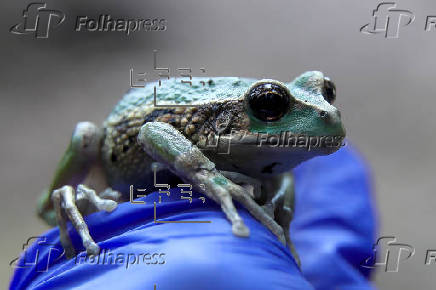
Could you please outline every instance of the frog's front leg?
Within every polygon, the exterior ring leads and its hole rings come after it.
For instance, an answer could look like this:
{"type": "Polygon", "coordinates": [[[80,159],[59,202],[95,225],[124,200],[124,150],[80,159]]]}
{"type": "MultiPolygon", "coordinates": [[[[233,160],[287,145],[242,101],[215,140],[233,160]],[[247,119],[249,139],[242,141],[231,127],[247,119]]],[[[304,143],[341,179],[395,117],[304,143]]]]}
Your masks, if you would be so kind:
{"type": "Polygon", "coordinates": [[[270,197],[266,204],[272,208],[275,218],[279,225],[283,228],[287,244],[296,262],[300,267],[300,260],[295,248],[290,238],[290,224],[292,220],[295,209],[295,191],[293,174],[289,172],[272,178],[268,181],[264,181],[264,185],[268,191],[273,193],[270,197]]]}
{"type": "Polygon", "coordinates": [[[254,200],[258,200],[260,199],[262,194],[261,187],[261,182],[256,179],[240,173],[239,172],[225,171],[221,170],[220,173],[235,183],[244,187],[245,189],[249,191],[250,195],[254,200]]]}
{"type": "Polygon", "coordinates": [[[283,231],[280,226],[259,207],[241,186],[235,184],[224,176],[216,169],[214,164],[194,145],[176,129],[167,123],[159,122],[150,122],[143,125],[138,135],[138,141],[146,152],[155,160],[166,165],[169,169],[187,183],[192,184],[195,189],[202,192],[213,200],[220,204],[225,214],[232,224],[232,232],[238,236],[249,236],[249,230],[243,222],[232,202],[232,197],[238,201],[256,218],[284,242],[283,231]],[[204,188],[200,187],[200,183],[204,185],[204,188]]]}

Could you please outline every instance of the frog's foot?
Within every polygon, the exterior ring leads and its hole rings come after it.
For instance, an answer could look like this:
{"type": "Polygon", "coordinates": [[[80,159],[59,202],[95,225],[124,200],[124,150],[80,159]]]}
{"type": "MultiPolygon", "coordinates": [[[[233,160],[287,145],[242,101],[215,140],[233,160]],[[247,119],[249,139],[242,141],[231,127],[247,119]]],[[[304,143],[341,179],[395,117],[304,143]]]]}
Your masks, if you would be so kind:
{"type": "Polygon", "coordinates": [[[230,181],[229,181],[226,186],[232,197],[244,206],[250,213],[252,215],[265,226],[275,235],[277,236],[280,241],[285,245],[286,241],[285,235],[282,227],[261,207],[251,198],[241,186],[237,185],[230,181]]]}
{"type": "Polygon", "coordinates": [[[257,205],[244,188],[234,183],[221,174],[215,167],[215,165],[194,145],[176,129],[167,123],[159,122],[149,122],[142,126],[138,136],[138,141],[146,152],[155,160],[166,165],[168,169],[181,178],[187,183],[191,183],[196,189],[202,192],[210,198],[220,204],[223,211],[232,224],[232,231],[236,236],[249,236],[249,230],[245,225],[233,204],[232,197],[238,201],[256,218],[276,235],[277,235],[282,242],[285,242],[282,228],[257,205]]]}
{"type": "Polygon", "coordinates": [[[107,212],[111,212],[118,206],[117,201],[121,195],[118,191],[115,191],[110,188],[106,188],[100,195],[97,195],[95,191],[82,184],[78,184],[76,191],[76,203],[84,201],[92,205],[99,211],[103,210],[107,212]],[[102,198],[101,194],[108,197],[109,198],[102,198]]]}
{"type": "Polygon", "coordinates": [[[53,191],[52,198],[56,214],[57,222],[59,226],[61,244],[65,250],[66,257],[69,259],[75,256],[75,250],[67,231],[67,220],[69,219],[72,223],[73,227],[78,231],[88,255],[98,255],[100,249],[89,234],[89,230],[75,201],[83,205],[86,201],[99,210],[112,211],[116,208],[117,204],[115,201],[102,199],[96,194],[94,190],[90,189],[83,185],[78,185],[77,190],[77,196],[75,196],[73,188],[67,185],[53,191]]]}

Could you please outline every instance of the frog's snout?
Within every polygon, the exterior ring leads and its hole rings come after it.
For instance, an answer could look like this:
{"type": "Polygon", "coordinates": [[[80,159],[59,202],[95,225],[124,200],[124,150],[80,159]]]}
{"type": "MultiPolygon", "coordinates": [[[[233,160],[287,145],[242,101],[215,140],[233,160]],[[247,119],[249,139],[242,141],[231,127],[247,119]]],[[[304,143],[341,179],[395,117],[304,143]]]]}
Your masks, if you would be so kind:
{"type": "Polygon", "coordinates": [[[319,113],[321,119],[324,123],[327,128],[326,132],[330,132],[329,133],[328,135],[336,137],[340,137],[344,138],[346,134],[346,132],[341,120],[341,113],[338,109],[334,108],[332,108],[332,109],[328,111],[320,110],[319,113]]]}

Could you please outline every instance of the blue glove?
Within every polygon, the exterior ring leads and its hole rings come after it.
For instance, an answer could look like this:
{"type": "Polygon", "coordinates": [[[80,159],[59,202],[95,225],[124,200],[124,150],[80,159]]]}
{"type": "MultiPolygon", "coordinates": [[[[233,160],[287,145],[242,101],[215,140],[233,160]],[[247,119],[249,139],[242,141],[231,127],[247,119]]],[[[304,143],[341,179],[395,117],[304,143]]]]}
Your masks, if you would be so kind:
{"type": "Polygon", "coordinates": [[[361,157],[349,144],[332,155],[312,159],[298,167],[294,170],[296,197],[296,209],[294,218],[291,224],[291,237],[300,256],[303,276],[317,289],[373,289],[368,281],[370,274],[370,269],[359,266],[368,258],[373,256],[372,246],[376,240],[377,230],[377,220],[372,184],[369,171],[361,157]]]}
{"type": "Polygon", "coordinates": [[[10,289],[28,289],[67,288],[94,289],[103,287],[107,289],[151,289],[161,290],[208,289],[212,290],[231,289],[354,289],[370,289],[367,269],[358,267],[360,263],[370,256],[375,235],[375,219],[369,178],[363,163],[352,149],[348,146],[329,156],[316,158],[305,163],[295,170],[296,178],[296,212],[291,228],[292,237],[302,262],[302,271],[299,270],[288,249],[283,246],[273,234],[236,203],[239,213],[250,230],[250,238],[235,237],[231,231],[231,226],[218,205],[206,198],[205,203],[194,192],[192,202],[180,199],[180,188],[171,189],[171,196],[162,195],[162,203],[158,203],[158,192],[136,200],[147,202],[143,204],[122,203],[113,213],[100,212],[89,215],[86,219],[91,235],[101,248],[100,256],[92,258],[86,257],[80,238],[70,226],[69,231],[73,244],[80,253],[76,258],[66,261],[59,239],[58,228],[51,229],[30,246],[15,265],[16,269],[10,285],[10,289]],[[161,221],[206,221],[206,223],[161,223],[161,221]],[[156,202],[156,221],[154,217],[154,202],[156,202]]]}

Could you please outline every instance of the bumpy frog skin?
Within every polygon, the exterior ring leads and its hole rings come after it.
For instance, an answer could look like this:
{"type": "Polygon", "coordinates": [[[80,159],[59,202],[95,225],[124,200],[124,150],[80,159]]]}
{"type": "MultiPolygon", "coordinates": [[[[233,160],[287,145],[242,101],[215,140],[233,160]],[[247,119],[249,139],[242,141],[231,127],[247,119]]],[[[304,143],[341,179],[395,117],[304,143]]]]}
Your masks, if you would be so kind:
{"type": "Polygon", "coordinates": [[[300,163],[313,157],[333,153],[340,147],[345,134],[339,112],[332,104],[336,96],[334,84],[319,71],[311,71],[303,74],[290,83],[282,83],[278,81],[228,77],[210,78],[193,78],[192,86],[177,79],[148,84],[145,88],[129,90],[105,121],[101,130],[89,122],[80,122],[74,131],[70,145],[60,162],[52,183],[41,199],[38,209],[38,215],[51,225],[59,225],[62,244],[69,258],[76,254],[67,233],[66,224],[68,218],[80,235],[88,254],[98,254],[99,248],[90,235],[82,215],[100,210],[113,211],[119,202],[129,200],[129,186],[144,188],[153,183],[153,173],[157,169],[169,184],[177,180],[192,184],[194,189],[204,194],[219,204],[232,225],[232,231],[236,236],[249,237],[249,231],[235,209],[232,199],[237,200],[256,218],[276,235],[283,243],[287,243],[298,263],[298,259],[289,237],[289,228],[294,206],[292,169],[300,163]],[[99,194],[82,183],[92,168],[99,168],[103,171],[108,188],[99,194]],[[157,89],[155,106],[154,101],[154,87],[157,89]]]}

